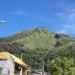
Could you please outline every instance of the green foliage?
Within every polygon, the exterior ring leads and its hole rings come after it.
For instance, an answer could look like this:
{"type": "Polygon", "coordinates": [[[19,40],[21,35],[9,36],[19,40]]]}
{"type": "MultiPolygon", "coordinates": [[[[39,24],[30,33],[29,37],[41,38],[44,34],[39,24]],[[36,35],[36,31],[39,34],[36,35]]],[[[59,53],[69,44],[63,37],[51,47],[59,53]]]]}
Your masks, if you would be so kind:
{"type": "Polygon", "coordinates": [[[6,42],[6,39],[4,38],[0,38],[0,42],[6,42]]]}
{"type": "Polygon", "coordinates": [[[75,69],[74,65],[75,67],[74,60],[73,58],[62,57],[64,58],[56,58],[50,61],[48,61],[48,68],[50,72],[54,75],[75,75],[75,69]]]}
{"type": "Polygon", "coordinates": [[[43,68],[42,67],[42,61],[46,54],[47,54],[47,50],[39,49],[34,50],[30,50],[26,49],[28,50],[23,50],[24,52],[24,61],[25,59],[27,63],[34,68],[39,69],[43,68]],[[44,55],[44,53],[45,53],[45,54],[44,55]]]}
{"type": "Polygon", "coordinates": [[[55,37],[56,38],[58,38],[56,39],[60,38],[60,34],[57,34],[56,32],[55,37]]]}

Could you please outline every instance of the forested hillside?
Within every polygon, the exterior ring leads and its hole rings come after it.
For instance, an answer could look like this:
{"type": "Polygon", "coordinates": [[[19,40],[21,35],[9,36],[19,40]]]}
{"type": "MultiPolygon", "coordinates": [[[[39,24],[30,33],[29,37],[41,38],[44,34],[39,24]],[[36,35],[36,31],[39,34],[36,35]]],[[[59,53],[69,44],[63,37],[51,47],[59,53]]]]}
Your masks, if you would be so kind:
{"type": "Polygon", "coordinates": [[[33,68],[38,69],[42,69],[42,62],[44,58],[45,64],[45,71],[52,73],[54,75],[75,75],[75,39],[67,35],[63,34],[59,34],[46,30],[48,29],[39,28],[35,28],[35,29],[24,31],[16,34],[12,36],[10,36],[6,38],[2,38],[1,37],[0,42],[6,42],[11,43],[17,47],[19,47],[24,53],[24,55],[23,60],[29,65],[33,68]]]}

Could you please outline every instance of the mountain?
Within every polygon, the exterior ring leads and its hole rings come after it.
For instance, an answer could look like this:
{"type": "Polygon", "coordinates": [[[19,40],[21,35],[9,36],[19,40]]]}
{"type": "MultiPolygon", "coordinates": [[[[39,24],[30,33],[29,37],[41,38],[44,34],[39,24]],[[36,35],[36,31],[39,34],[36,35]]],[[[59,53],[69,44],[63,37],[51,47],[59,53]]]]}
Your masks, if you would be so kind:
{"type": "Polygon", "coordinates": [[[57,52],[55,51],[59,52],[62,48],[64,50],[65,47],[67,51],[68,48],[72,48],[75,49],[75,41],[74,43],[75,39],[67,35],[63,34],[59,34],[46,30],[48,29],[40,28],[35,28],[35,29],[24,31],[18,33],[14,35],[10,36],[6,38],[2,38],[1,37],[0,42],[6,42],[11,43],[22,50],[24,53],[23,61],[24,60],[25,60],[27,64],[34,68],[40,68],[38,69],[42,68],[42,60],[47,57],[48,54],[50,57],[51,57],[49,53],[51,52],[49,51],[53,51],[57,52]]]}

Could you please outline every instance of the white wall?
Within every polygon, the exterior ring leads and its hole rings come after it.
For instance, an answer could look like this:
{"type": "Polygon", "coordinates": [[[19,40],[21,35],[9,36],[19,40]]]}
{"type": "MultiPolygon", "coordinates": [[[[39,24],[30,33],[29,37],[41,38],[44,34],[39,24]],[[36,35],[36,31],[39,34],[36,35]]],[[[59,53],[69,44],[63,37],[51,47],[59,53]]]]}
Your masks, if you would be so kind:
{"type": "Polygon", "coordinates": [[[2,67],[3,68],[2,73],[2,75],[4,74],[11,75],[15,74],[14,73],[14,60],[11,58],[10,58],[6,60],[0,60],[0,67],[2,67]],[[8,74],[8,73],[9,73],[10,74],[8,74]]]}

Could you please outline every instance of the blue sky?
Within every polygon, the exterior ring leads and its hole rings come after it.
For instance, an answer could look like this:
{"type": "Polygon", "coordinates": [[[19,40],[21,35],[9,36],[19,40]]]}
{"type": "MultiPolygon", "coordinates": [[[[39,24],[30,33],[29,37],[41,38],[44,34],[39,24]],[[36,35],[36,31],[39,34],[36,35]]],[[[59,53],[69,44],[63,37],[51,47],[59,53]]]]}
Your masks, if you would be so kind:
{"type": "Polygon", "coordinates": [[[0,27],[0,37],[6,37],[14,34],[18,32],[22,32],[21,31],[30,29],[38,27],[43,27],[55,32],[69,34],[67,35],[75,36],[75,0],[0,0],[0,19],[2,19],[6,21],[6,22],[2,24],[1,22],[0,27]]]}

